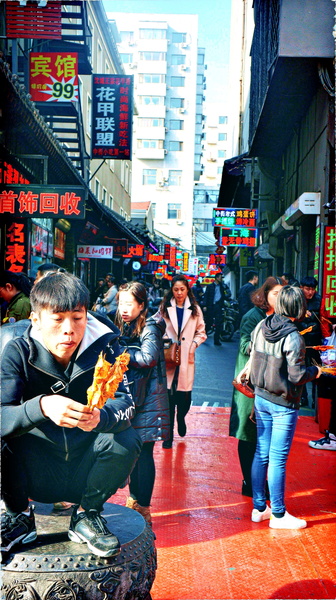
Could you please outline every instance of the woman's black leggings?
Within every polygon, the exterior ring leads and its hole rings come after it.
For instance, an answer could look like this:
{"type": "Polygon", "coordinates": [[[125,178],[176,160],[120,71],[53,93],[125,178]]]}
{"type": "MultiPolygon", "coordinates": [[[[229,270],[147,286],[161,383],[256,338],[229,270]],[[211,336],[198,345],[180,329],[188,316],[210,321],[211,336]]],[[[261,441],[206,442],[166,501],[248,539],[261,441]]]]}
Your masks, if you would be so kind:
{"type": "Polygon", "coordinates": [[[155,466],[153,454],[154,446],[155,442],[144,442],[140,455],[130,476],[130,492],[140,505],[146,507],[150,505],[155,479],[155,466]]]}

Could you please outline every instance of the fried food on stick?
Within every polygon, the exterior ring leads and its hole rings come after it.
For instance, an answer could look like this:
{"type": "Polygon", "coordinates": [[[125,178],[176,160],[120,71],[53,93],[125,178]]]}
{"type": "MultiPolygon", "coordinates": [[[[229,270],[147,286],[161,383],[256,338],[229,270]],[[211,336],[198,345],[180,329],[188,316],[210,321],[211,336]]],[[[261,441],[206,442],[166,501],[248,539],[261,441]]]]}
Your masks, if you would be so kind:
{"type": "Polygon", "coordinates": [[[332,345],[318,345],[314,346],[306,346],[306,348],[314,349],[318,351],[323,352],[327,350],[334,349],[334,346],[332,345]]]}
{"type": "Polygon", "coordinates": [[[128,369],[128,364],[131,356],[128,353],[124,352],[117,357],[114,364],[112,364],[105,360],[105,355],[101,352],[96,363],[92,385],[87,390],[88,405],[92,411],[93,407],[102,408],[109,397],[113,399],[120,383],[123,379],[123,375],[128,369]]]}
{"type": "Polygon", "coordinates": [[[306,335],[304,334],[309,333],[313,330],[314,326],[315,325],[311,326],[299,332],[301,336],[302,335],[306,335]]]}

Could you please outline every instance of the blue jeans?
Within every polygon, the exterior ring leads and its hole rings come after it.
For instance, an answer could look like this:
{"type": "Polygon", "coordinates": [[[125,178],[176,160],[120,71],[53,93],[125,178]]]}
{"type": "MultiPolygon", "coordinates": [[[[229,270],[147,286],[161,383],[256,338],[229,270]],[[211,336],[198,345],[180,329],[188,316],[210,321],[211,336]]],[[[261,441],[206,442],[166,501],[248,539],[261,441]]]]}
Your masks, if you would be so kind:
{"type": "Polygon", "coordinates": [[[266,504],[265,485],[268,469],[268,481],[272,513],[284,513],[286,509],[284,501],[286,464],[294,435],[298,414],[298,410],[275,404],[256,395],[255,400],[255,413],[257,425],[257,445],[252,467],[253,504],[256,509],[263,510],[266,504]]]}

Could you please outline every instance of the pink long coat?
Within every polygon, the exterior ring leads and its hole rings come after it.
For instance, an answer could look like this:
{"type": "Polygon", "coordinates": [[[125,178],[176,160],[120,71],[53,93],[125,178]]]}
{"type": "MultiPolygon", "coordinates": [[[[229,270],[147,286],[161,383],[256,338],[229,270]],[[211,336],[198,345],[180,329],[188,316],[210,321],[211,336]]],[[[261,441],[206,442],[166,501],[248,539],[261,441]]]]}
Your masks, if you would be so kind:
{"type": "MultiPolygon", "coordinates": [[[[197,305],[197,316],[193,317],[191,311],[189,298],[187,297],[185,301],[182,325],[180,337],[181,345],[181,363],[179,369],[177,391],[191,391],[193,386],[195,369],[195,350],[197,350],[196,344],[193,343],[193,339],[199,345],[204,342],[207,338],[205,331],[205,327],[202,310],[197,305]]],[[[171,298],[171,306],[167,310],[169,317],[162,316],[166,323],[166,329],[165,336],[175,341],[178,339],[178,324],[175,299],[171,298]]],[[[175,367],[167,368],[167,379],[168,389],[172,388],[171,387],[175,371],[175,367]]]]}

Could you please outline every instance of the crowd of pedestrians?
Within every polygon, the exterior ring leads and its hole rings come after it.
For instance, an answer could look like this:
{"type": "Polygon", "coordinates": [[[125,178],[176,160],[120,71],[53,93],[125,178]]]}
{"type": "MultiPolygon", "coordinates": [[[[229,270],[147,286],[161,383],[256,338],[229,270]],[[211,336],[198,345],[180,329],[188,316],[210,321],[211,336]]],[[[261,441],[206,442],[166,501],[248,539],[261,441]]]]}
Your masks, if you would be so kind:
{"type": "MultiPolygon", "coordinates": [[[[221,346],[219,336],[223,302],[231,293],[220,272],[206,289],[198,282],[192,287],[185,275],[177,275],[170,281],[154,277],[150,287],[142,281],[117,282],[112,272],[100,279],[91,295],[81,280],[52,263],[40,266],[34,282],[23,274],[4,272],[0,277],[2,332],[2,495],[5,506],[2,516],[2,550],[9,551],[18,544],[32,542],[37,536],[33,509],[28,500],[53,503],[56,508],[72,508],[68,535],[72,541],[86,543],[94,554],[105,558],[120,553],[120,541],[107,527],[102,514],[104,502],[121,487],[130,486],[126,506],[137,511],[152,525],[150,506],[155,482],[154,444],[160,441],[164,450],[172,449],[176,423],[178,436],[185,437],[195,374],[195,353],[213,325],[215,330],[214,343],[221,346]],[[126,378],[120,382],[114,399],[108,399],[102,408],[88,408],[86,391],[92,383],[95,365],[101,351],[112,365],[124,350],[131,356],[126,378]],[[167,342],[176,349],[176,362],[166,362],[164,352],[167,342]]],[[[240,315],[240,340],[235,375],[238,379],[249,378],[255,389],[255,399],[248,398],[237,390],[233,391],[229,433],[238,439],[238,453],[242,476],[242,494],[253,498],[252,522],[268,520],[271,528],[298,529],[306,526],[306,522],[287,513],[285,501],[285,482],[286,464],[295,430],[299,407],[308,402],[306,384],[320,377],[319,356],[305,347],[322,344],[321,298],[316,294],[317,280],[308,276],[299,283],[291,274],[267,278],[257,290],[258,273],[250,270],[238,295],[240,315]],[[311,324],[314,331],[300,335],[311,324]]],[[[324,438],[308,443],[314,448],[336,450],[335,401],[328,429],[324,438]]],[[[328,320],[329,336],[335,327],[328,320]]],[[[313,403],[317,395],[313,387],[313,403]]]]}

